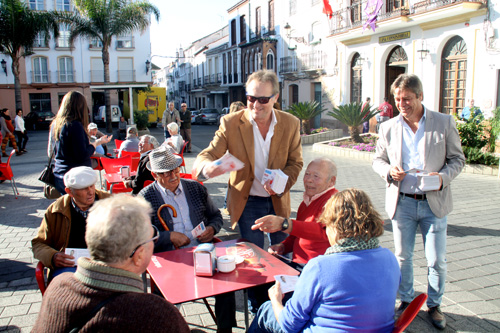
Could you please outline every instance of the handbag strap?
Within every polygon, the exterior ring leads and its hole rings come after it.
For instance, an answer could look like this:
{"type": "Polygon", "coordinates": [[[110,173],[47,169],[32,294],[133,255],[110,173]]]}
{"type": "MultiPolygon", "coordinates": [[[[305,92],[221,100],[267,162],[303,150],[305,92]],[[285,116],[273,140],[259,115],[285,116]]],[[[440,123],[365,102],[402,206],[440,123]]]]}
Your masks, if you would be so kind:
{"type": "Polygon", "coordinates": [[[90,311],[85,319],[80,322],[77,326],[70,330],[70,333],[75,333],[79,332],[82,327],[95,316],[100,309],[107,304],[119,296],[123,294],[119,293],[116,293],[111,296],[106,299],[105,299],[98,304],[90,311]]]}
{"type": "Polygon", "coordinates": [[[48,160],[48,166],[49,170],[52,164],[53,158],[55,154],[55,151],[56,147],[54,143],[54,146],[48,160]]]}

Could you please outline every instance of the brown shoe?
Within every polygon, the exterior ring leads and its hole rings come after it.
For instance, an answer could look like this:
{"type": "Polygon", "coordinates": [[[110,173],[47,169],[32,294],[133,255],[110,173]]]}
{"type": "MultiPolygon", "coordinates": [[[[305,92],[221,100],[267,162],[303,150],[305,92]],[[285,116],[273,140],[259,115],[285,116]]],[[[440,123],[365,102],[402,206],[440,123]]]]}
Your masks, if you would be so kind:
{"type": "Polygon", "coordinates": [[[16,157],[17,156],[23,155],[23,152],[21,151],[17,151],[16,153],[16,157]]]}
{"type": "Polygon", "coordinates": [[[433,325],[437,328],[441,330],[444,330],[446,326],[446,319],[439,306],[435,306],[428,309],[428,313],[431,318],[431,321],[433,325]]]}

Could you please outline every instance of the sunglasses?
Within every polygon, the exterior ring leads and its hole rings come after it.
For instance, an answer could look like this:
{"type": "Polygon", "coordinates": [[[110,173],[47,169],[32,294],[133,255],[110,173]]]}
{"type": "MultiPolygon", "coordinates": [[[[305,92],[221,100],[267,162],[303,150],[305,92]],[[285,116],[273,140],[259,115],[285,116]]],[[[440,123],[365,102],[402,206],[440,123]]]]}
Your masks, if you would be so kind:
{"type": "Polygon", "coordinates": [[[151,241],[152,241],[155,243],[156,243],[159,237],[159,231],[155,225],[152,225],[152,226],[154,230],[154,234],[152,238],[138,245],[133,251],[129,257],[132,258],[136,251],[142,246],[146,244],[151,241]]]}
{"type": "Polygon", "coordinates": [[[249,95],[247,95],[247,100],[252,103],[255,103],[257,101],[261,104],[267,104],[271,98],[275,96],[276,95],[273,95],[269,97],[257,97],[249,95]]]}

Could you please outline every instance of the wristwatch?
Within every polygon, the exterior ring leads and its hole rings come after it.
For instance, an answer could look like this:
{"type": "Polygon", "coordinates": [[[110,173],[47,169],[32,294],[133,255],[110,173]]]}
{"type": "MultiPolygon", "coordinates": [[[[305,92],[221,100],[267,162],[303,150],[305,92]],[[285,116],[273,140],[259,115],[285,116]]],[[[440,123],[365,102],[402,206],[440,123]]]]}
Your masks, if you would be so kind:
{"type": "Polygon", "coordinates": [[[283,231],[289,228],[289,223],[287,218],[284,218],[283,223],[282,221],[282,226],[281,230],[283,231]]]}

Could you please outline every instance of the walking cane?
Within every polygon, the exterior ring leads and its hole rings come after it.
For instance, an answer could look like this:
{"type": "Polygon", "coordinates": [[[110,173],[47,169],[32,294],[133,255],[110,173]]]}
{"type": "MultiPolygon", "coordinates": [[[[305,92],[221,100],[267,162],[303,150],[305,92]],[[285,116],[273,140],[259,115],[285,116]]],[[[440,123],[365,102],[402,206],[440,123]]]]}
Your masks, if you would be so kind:
{"type": "MultiPolygon", "coordinates": [[[[172,211],[172,215],[174,218],[177,217],[177,213],[175,209],[172,205],[168,204],[164,204],[159,207],[157,212],[157,216],[160,222],[166,231],[170,231],[166,223],[161,216],[161,213],[162,209],[167,207],[171,209],[172,211]]],[[[174,247],[177,249],[178,249],[178,247],[174,247]]]]}

